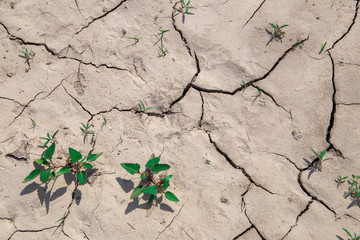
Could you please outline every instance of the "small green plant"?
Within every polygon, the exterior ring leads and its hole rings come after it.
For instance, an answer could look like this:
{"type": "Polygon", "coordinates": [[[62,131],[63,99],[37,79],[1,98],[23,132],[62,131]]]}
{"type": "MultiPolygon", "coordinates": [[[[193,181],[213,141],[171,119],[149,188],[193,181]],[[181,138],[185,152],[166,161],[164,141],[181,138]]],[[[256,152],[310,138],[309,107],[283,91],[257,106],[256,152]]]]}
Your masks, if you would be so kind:
{"type": "Polygon", "coordinates": [[[318,160],[318,161],[314,167],[314,169],[316,168],[320,170],[321,170],[322,166],[322,163],[327,160],[331,158],[329,158],[323,159],[323,158],[327,152],[327,149],[323,150],[320,154],[317,154],[312,148],[311,150],[316,156],[318,160]]]}
{"type": "Polygon", "coordinates": [[[204,161],[206,165],[207,163],[209,166],[211,161],[207,159],[204,161]]]}
{"type": "Polygon", "coordinates": [[[195,8],[191,5],[190,4],[191,0],[189,0],[185,5],[185,1],[183,0],[180,1],[181,5],[180,9],[177,10],[183,13],[189,14],[189,10],[195,8]]]}
{"type": "Polygon", "coordinates": [[[152,203],[158,193],[164,194],[167,199],[171,201],[177,202],[180,200],[171,192],[165,190],[170,186],[169,179],[174,175],[170,175],[160,178],[160,180],[155,180],[155,175],[162,171],[168,170],[171,166],[167,164],[159,164],[160,157],[156,157],[153,153],[150,159],[145,166],[146,168],[144,172],[140,173],[140,165],[136,163],[122,163],[121,166],[128,172],[132,175],[135,174],[140,174],[141,181],[137,187],[133,191],[129,199],[133,199],[137,197],[141,194],[150,194],[148,201],[148,203],[152,203]],[[144,182],[144,184],[140,183],[144,182]]]}
{"type": "Polygon", "coordinates": [[[242,80],[244,90],[245,89],[247,88],[247,84],[242,80]]]}
{"type": "Polygon", "coordinates": [[[293,48],[295,48],[299,46],[299,48],[303,48],[301,47],[305,44],[300,40],[302,39],[297,39],[297,41],[294,45],[293,43],[293,48]]]}
{"type": "Polygon", "coordinates": [[[323,51],[327,43],[326,41],[323,46],[321,48],[319,52],[320,55],[323,51]]]}
{"type": "Polygon", "coordinates": [[[81,122],[81,123],[83,127],[82,129],[80,126],[80,128],[84,135],[84,145],[86,141],[86,139],[88,134],[94,134],[94,131],[90,130],[89,130],[92,126],[91,124],[90,126],[88,122],[86,126],[85,124],[81,122]]]}
{"type": "Polygon", "coordinates": [[[158,30],[161,32],[157,34],[157,36],[161,36],[162,37],[164,33],[171,31],[169,30],[160,30],[162,29],[158,30]]]}
{"type": "Polygon", "coordinates": [[[90,152],[87,156],[83,157],[81,153],[72,148],[69,147],[69,156],[65,164],[61,164],[55,163],[52,159],[55,149],[55,143],[51,143],[53,144],[48,148],[40,159],[35,160],[36,164],[44,169],[35,168],[23,181],[23,184],[33,179],[39,175],[44,182],[46,182],[50,179],[55,180],[57,176],[67,173],[72,172],[76,177],[76,178],[81,185],[84,185],[86,182],[87,175],[85,170],[94,168],[90,162],[92,162],[102,155],[102,153],[97,154],[93,154],[90,152]]]}
{"type": "Polygon", "coordinates": [[[139,42],[139,39],[136,37],[128,37],[128,39],[131,39],[135,41],[135,44],[139,42]]]}
{"type": "Polygon", "coordinates": [[[344,177],[338,176],[338,177],[337,181],[336,179],[337,185],[338,188],[343,182],[344,184],[345,180],[349,177],[347,176],[344,177]]]}
{"type": "MultiPolygon", "coordinates": [[[[350,185],[346,194],[345,192],[345,197],[346,199],[349,195],[350,196],[355,199],[360,199],[360,186],[359,182],[360,176],[359,176],[352,174],[352,178],[348,181],[350,185]]],[[[344,178],[346,178],[345,176],[344,178]]]]}
{"type": "Polygon", "coordinates": [[[360,235],[357,235],[355,232],[353,237],[349,232],[349,231],[344,228],[342,228],[350,237],[350,239],[348,237],[348,240],[358,240],[360,239],[360,235]]]}
{"type": "Polygon", "coordinates": [[[269,42],[271,42],[275,37],[275,40],[280,40],[281,43],[282,41],[282,40],[285,36],[285,32],[281,29],[290,25],[285,24],[287,25],[278,26],[280,25],[277,24],[269,23],[272,28],[273,28],[273,32],[271,32],[267,30],[266,29],[267,33],[271,36],[271,38],[267,44],[269,44],[269,42]]]}
{"type": "Polygon", "coordinates": [[[27,48],[25,48],[25,51],[19,51],[25,55],[21,56],[20,54],[20,57],[25,58],[25,63],[27,63],[30,68],[30,60],[33,59],[34,55],[35,57],[35,54],[31,49],[29,53],[27,48]]]}
{"type": "Polygon", "coordinates": [[[258,98],[259,98],[262,92],[260,88],[257,86],[255,86],[257,90],[258,94],[255,96],[254,97],[253,101],[252,102],[252,106],[253,104],[256,100],[258,98]]]}
{"type": "Polygon", "coordinates": [[[147,107],[147,109],[141,100],[140,99],[140,103],[138,105],[138,112],[145,112],[147,110],[154,109],[154,107],[147,107]]]}
{"type": "Polygon", "coordinates": [[[35,121],[31,118],[30,119],[32,124],[30,129],[33,129],[34,130],[37,125],[35,121]]]}
{"type": "Polygon", "coordinates": [[[261,89],[257,86],[256,86],[259,96],[262,92],[261,89]]]}
{"type": "Polygon", "coordinates": [[[159,45],[160,52],[160,56],[165,56],[167,54],[167,50],[164,49],[163,41],[164,33],[171,31],[169,30],[160,30],[162,29],[158,30],[161,32],[159,33],[155,36],[160,36],[159,40],[157,42],[161,41],[160,42],[160,47],[159,45]]]}
{"type": "Polygon", "coordinates": [[[40,137],[40,139],[46,140],[42,147],[43,148],[45,148],[49,142],[54,143],[55,143],[55,137],[57,134],[59,130],[57,130],[54,134],[50,136],[49,132],[48,134],[47,132],[47,137],[40,137]]]}
{"type": "Polygon", "coordinates": [[[122,37],[124,37],[126,35],[127,31],[126,30],[122,28],[121,33],[122,31],[122,37]]]}
{"type": "Polygon", "coordinates": [[[167,54],[167,50],[164,49],[163,43],[161,40],[161,46],[159,47],[160,51],[160,56],[164,56],[163,57],[167,54]]]}

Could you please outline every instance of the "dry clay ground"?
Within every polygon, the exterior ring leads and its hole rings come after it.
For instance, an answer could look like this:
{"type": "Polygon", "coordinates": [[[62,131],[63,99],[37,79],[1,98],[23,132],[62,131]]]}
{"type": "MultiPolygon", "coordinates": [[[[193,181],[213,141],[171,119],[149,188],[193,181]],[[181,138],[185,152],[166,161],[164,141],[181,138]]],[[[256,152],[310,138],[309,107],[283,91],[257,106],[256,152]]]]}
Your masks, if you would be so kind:
{"type": "Polygon", "coordinates": [[[174,0],[149,1],[131,0],[66,0],[62,1],[2,0],[0,4],[0,126],[0,230],[1,239],[252,239],[348,239],[342,228],[360,234],[359,203],[344,195],[350,185],[346,182],[338,187],[335,181],[338,175],[359,174],[360,116],[360,40],[359,0],[306,0],[299,1],[277,0],[194,0],[189,14],[179,13],[180,4],[174,0]],[[59,130],[54,160],[65,161],[69,147],[85,152],[93,148],[95,153],[104,152],[94,164],[100,175],[90,184],[76,187],[75,180],[68,175],[44,184],[39,178],[24,184],[20,182],[33,170],[33,162],[43,154],[41,137],[59,130]],[[139,179],[126,172],[119,164],[126,162],[138,162],[143,166],[152,154],[161,155],[161,162],[173,166],[166,172],[173,175],[170,188],[181,201],[176,203],[160,197],[152,207],[143,199],[130,200],[131,188],[137,186],[139,179]],[[288,24],[283,42],[273,40],[269,44],[271,27],[269,23],[288,24]],[[95,144],[88,139],[84,145],[80,122],[93,124],[95,144]],[[321,171],[315,168],[318,162],[310,148],[318,152],[328,149],[321,171]],[[29,67],[19,55],[26,48],[36,53],[29,67]],[[164,33],[163,45],[168,54],[160,57],[159,29],[171,31],[164,33]],[[147,107],[155,107],[142,113],[135,109],[141,99],[147,107]],[[24,154],[16,159],[10,155],[18,149],[24,154]],[[319,50],[326,41],[324,51],[319,55],[319,50]],[[138,43],[127,37],[138,37],[138,43]],[[37,123],[33,129],[30,117],[37,123]],[[292,46],[299,40],[302,44],[296,47],[292,46]],[[108,124],[102,126],[104,116],[108,124]],[[66,214],[66,219],[55,222],[66,214]]]}

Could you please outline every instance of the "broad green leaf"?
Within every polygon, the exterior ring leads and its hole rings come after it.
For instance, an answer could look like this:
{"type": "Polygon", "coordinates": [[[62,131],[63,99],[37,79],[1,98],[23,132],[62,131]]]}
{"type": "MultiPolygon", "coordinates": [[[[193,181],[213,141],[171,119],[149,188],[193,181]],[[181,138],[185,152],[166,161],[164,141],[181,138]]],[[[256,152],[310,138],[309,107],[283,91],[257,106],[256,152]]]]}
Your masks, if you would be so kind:
{"type": "Polygon", "coordinates": [[[38,169],[34,169],[23,181],[22,183],[28,182],[29,181],[33,179],[39,175],[41,171],[38,169]]]}
{"type": "Polygon", "coordinates": [[[82,186],[83,185],[86,183],[86,172],[84,171],[80,171],[82,172],[78,172],[77,171],[76,176],[82,186]]]}
{"type": "Polygon", "coordinates": [[[156,195],[152,194],[151,195],[149,198],[148,203],[151,203],[154,199],[156,195]]]}
{"type": "Polygon", "coordinates": [[[54,180],[56,179],[55,170],[54,170],[50,172],[50,177],[53,181],[54,180]]]}
{"type": "Polygon", "coordinates": [[[135,198],[141,194],[141,190],[143,186],[141,185],[140,185],[136,187],[133,191],[131,195],[130,199],[134,199],[135,198]]]}
{"type": "Polygon", "coordinates": [[[127,171],[131,174],[139,173],[140,165],[136,163],[135,164],[133,163],[122,163],[121,166],[127,171]]]}
{"type": "Polygon", "coordinates": [[[153,157],[155,158],[151,158],[146,164],[146,167],[152,170],[153,166],[159,163],[160,159],[160,157],[153,157]]]}
{"type": "Polygon", "coordinates": [[[168,181],[173,175],[169,175],[167,176],[162,179],[164,181],[168,181]]]}
{"type": "Polygon", "coordinates": [[[47,159],[51,159],[53,154],[55,150],[55,143],[53,143],[46,151],[44,155],[44,158],[47,159]]]}
{"type": "Polygon", "coordinates": [[[164,192],[169,186],[169,181],[165,181],[162,185],[161,187],[164,192]]]}
{"type": "Polygon", "coordinates": [[[327,151],[327,149],[326,149],[322,152],[321,152],[320,156],[320,160],[323,158],[327,151]]]}
{"type": "Polygon", "coordinates": [[[152,170],[154,174],[156,174],[161,171],[164,171],[170,168],[170,165],[166,164],[155,164],[157,165],[153,166],[152,170]]]}
{"type": "Polygon", "coordinates": [[[87,163],[83,163],[83,167],[86,169],[92,169],[93,167],[91,164],[87,163]]]}
{"type": "Polygon", "coordinates": [[[36,163],[40,165],[46,163],[47,163],[46,159],[42,158],[40,159],[35,160],[36,163]]]}
{"type": "Polygon", "coordinates": [[[69,152],[70,156],[72,162],[75,163],[82,158],[82,157],[81,153],[72,148],[69,148],[69,152]]]}
{"type": "Polygon", "coordinates": [[[165,196],[168,200],[176,202],[180,201],[179,200],[172,192],[168,191],[165,193],[165,196]]]}
{"type": "Polygon", "coordinates": [[[142,193],[148,193],[156,195],[156,194],[158,191],[158,187],[154,185],[149,187],[148,187],[141,190],[142,193]]]}
{"type": "Polygon", "coordinates": [[[48,169],[42,170],[40,174],[41,178],[44,182],[48,181],[51,168],[50,170],[50,168],[48,169]]]}
{"type": "Polygon", "coordinates": [[[69,167],[64,167],[60,169],[56,174],[57,176],[58,174],[58,176],[66,173],[71,172],[71,168],[69,167]]]}
{"type": "Polygon", "coordinates": [[[90,162],[94,161],[103,154],[101,153],[97,154],[91,154],[87,157],[87,161],[90,162]]]}

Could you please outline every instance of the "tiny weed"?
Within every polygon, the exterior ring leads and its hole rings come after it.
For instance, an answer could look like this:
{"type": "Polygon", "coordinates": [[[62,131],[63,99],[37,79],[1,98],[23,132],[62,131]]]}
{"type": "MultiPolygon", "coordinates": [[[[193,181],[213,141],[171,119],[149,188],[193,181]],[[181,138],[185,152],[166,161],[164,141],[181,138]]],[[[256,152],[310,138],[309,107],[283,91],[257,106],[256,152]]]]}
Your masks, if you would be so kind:
{"type": "Polygon", "coordinates": [[[242,80],[243,86],[245,90],[247,88],[247,84],[242,80]]]}
{"type": "Polygon", "coordinates": [[[82,129],[80,126],[80,128],[84,135],[84,143],[85,145],[86,138],[88,134],[94,134],[94,131],[90,130],[89,129],[93,126],[88,124],[88,122],[86,126],[84,123],[81,123],[83,127],[82,129]]]}
{"type": "Polygon", "coordinates": [[[150,159],[145,166],[146,168],[144,172],[140,173],[140,165],[136,163],[122,163],[121,166],[128,172],[132,175],[138,173],[141,177],[141,181],[139,185],[134,189],[129,199],[133,199],[137,197],[142,193],[146,194],[146,193],[150,194],[148,201],[150,204],[155,198],[158,193],[165,194],[166,198],[171,201],[177,202],[180,200],[171,192],[166,190],[169,186],[169,179],[174,175],[169,175],[164,177],[157,181],[155,180],[154,175],[159,173],[160,171],[164,171],[169,169],[171,165],[165,164],[159,164],[160,157],[156,157],[153,153],[150,159]],[[144,185],[140,184],[144,181],[144,185]]]}
{"type": "Polygon", "coordinates": [[[25,183],[33,179],[39,175],[44,182],[46,182],[50,179],[55,180],[57,176],[67,173],[72,172],[76,177],[76,178],[81,185],[85,185],[87,176],[85,169],[91,169],[94,167],[89,163],[94,161],[103,154],[101,153],[93,155],[91,151],[87,156],[83,157],[81,153],[72,148],[69,147],[69,156],[65,164],[62,165],[54,162],[52,159],[55,149],[55,143],[53,143],[49,148],[48,147],[41,158],[34,161],[45,169],[40,170],[36,168],[22,181],[25,183]]]}
{"type": "Polygon", "coordinates": [[[260,95],[262,91],[261,90],[257,85],[256,87],[258,91],[259,96],[260,95]]]}
{"type": "Polygon", "coordinates": [[[344,228],[341,228],[352,238],[349,239],[348,237],[348,240],[359,240],[360,239],[360,235],[357,235],[355,232],[353,237],[349,232],[349,231],[344,228]]]}
{"type": "Polygon", "coordinates": [[[346,181],[344,180],[348,178],[348,176],[343,177],[339,176],[338,176],[338,179],[336,180],[337,184],[337,188],[338,187],[343,183],[346,181]]]}
{"type": "Polygon", "coordinates": [[[39,138],[45,140],[45,142],[42,147],[43,148],[47,147],[47,145],[49,142],[54,143],[55,143],[55,137],[59,130],[57,130],[54,134],[50,136],[49,132],[48,134],[47,132],[47,137],[41,137],[39,138]]]}
{"type": "Polygon", "coordinates": [[[139,39],[136,37],[128,37],[128,39],[131,39],[135,41],[135,44],[139,42],[139,39]]]}
{"type": "Polygon", "coordinates": [[[164,56],[163,57],[167,54],[167,50],[165,50],[163,46],[163,42],[161,40],[161,46],[159,47],[160,51],[160,56],[164,56]]]}
{"type": "Polygon", "coordinates": [[[31,49],[29,53],[27,48],[25,48],[25,51],[19,51],[24,54],[23,56],[19,55],[20,57],[25,58],[25,63],[27,63],[30,68],[30,60],[33,59],[34,55],[35,57],[35,54],[31,49]]]}
{"type": "Polygon", "coordinates": [[[255,86],[258,92],[259,93],[255,96],[254,97],[253,101],[252,102],[252,106],[253,104],[256,100],[258,98],[259,98],[262,92],[260,88],[257,86],[255,86]]]}
{"type": "Polygon", "coordinates": [[[138,105],[138,112],[145,112],[147,110],[154,109],[154,107],[147,107],[147,109],[141,100],[140,99],[140,103],[138,105]]]}
{"type": "Polygon", "coordinates": [[[204,161],[206,165],[207,163],[209,166],[211,161],[207,159],[204,161]]]}
{"type": "MultiPolygon", "coordinates": [[[[359,182],[360,176],[359,176],[352,174],[352,178],[348,180],[348,181],[350,185],[346,194],[345,192],[345,197],[346,199],[349,195],[350,196],[355,199],[360,199],[360,186],[359,182]]],[[[342,178],[345,179],[346,177],[342,178]]]]}
{"type": "Polygon", "coordinates": [[[169,30],[161,30],[160,28],[160,33],[157,34],[157,36],[161,36],[162,37],[164,33],[171,31],[169,30]]]}
{"type": "Polygon", "coordinates": [[[305,44],[302,42],[301,43],[301,39],[297,39],[297,41],[294,45],[293,43],[293,48],[295,48],[299,46],[299,48],[303,48],[301,47],[305,44]]]}
{"type": "Polygon", "coordinates": [[[103,121],[101,124],[101,129],[103,129],[104,125],[105,127],[107,123],[107,119],[103,116],[102,115],[103,121]]]}
{"type": "Polygon", "coordinates": [[[273,32],[271,32],[266,29],[266,31],[271,37],[267,45],[275,38],[275,40],[280,40],[281,43],[282,41],[282,40],[285,36],[285,32],[281,29],[290,25],[285,25],[280,26],[277,24],[275,25],[271,23],[269,23],[272,28],[273,28],[273,32]]]}
{"type": "Polygon", "coordinates": [[[322,163],[327,160],[331,158],[329,158],[323,159],[323,158],[327,152],[327,149],[323,150],[320,154],[319,156],[312,148],[311,150],[316,156],[318,160],[318,161],[314,167],[314,169],[319,169],[320,171],[322,167],[322,163]]]}
{"type": "Polygon", "coordinates": [[[122,37],[124,37],[126,35],[127,31],[126,30],[122,28],[121,33],[122,31],[122,37]]]}
{"type": "Polygon", "coordinates": [[[62,222],[65,221],[65,220],[68,215],[66,211],[63,216],[64,217],[62,217],[55,222],[56,223],[60,221],[62,222]]]}
{"type": "Polygon", "coordinates": [[[194,8],[191,4],[190,6],[190,1],[192,0],[189,0],[185,5],[185,1],[183,0],[180,1],[181,5],[180,9],[177,9],[181,12],[184,13],[189,14],[189,10],[194,8]]]}
{"type": "Polygon", "coordinates": [[[32,125],[30,129],[33,129],[34,130],[37,125],[35,121],[31,118],[30,118],[32,125]]]}
{"type": "Polygon", "coordinates": [[[323,46],[321,48],[319,52],[320,55],[323,51],[327,43],[326,41],[323,46]]]}
{"type": "Polygon", "coordinates": [[[159,45],[160,52],[160,56],[164,56],[163,57],[167,54],[167,50],[164,49],[163,43],[163,39],[164,33],[171,31],[169,30],[160,30],[162,29],[158,30],[161,32],[159,33],[155,36],[160,36],[159,40],[157,42],[161,41],[160,42],[160,47],[159,45]]]}

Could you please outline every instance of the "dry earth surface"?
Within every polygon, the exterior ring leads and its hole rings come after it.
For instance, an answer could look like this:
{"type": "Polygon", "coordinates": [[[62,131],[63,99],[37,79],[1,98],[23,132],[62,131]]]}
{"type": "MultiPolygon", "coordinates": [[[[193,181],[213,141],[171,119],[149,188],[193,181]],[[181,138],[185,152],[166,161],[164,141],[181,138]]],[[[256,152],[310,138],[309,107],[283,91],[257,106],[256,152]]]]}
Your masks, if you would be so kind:
{"type": "Polygon", "coordinates": [[[344,195],[349,186],[348,181],[337,187],[337,176],[359,175],[360,143],[360,40],[359,0],[243,0],[192,0],[189,13],[178,12],[182,5],[174,0],[143,1],[137,0],[0,0],[0,174],[0,239],[251,239],[348,239],[342,228],[360,234],[360,202],[344,195]],[[41,157],[43,140],[39,138],[59,129],[55,161],[66,161],[69,147],[87,152],[91,149],[104,154],[93,163],[99,176],[90,183],[79,187],[69,173],[45,184],[39,178],[23,184],[22,180],[34,169],[33,162],[41,157]],[[177,204],[159,196],[152,206],[143,199],[130,200],[131,190],[140,180],[125,171],[119,164],[127,162],[138,162],[143,166],[152,154],[161,155],[161,162],[172,165],[166,174],[173,174],[170,188],[181,200],[177,204]],[[95,143],[89,136],[85,144],[80,128],[81,122],[93,125],[95,143]],[[269,23],[284,25],[285,37],[280,41],[271,37],[272,28],[269,23]],[[328,150],[321,167],[311,148],[318,152],[328,150]],[[28,63],[20,56],[26,48],[36,54],[28,63]],[[136,107],[140,100],[153,109],[142,112],[136,107]],[[162,39],[157,35],[160,29],[167,30],[162,39]],[[161,42],[167,53],[161,57],[161,42]],[[102,126],[104,116],[108,122],[102,126]],[[31,118],[37,123],[33,128],[31,118]],[[138,42],[128,37],[137,37],[138,42]],[[326,41],[325,49],[319,52],[326,41]]]}

